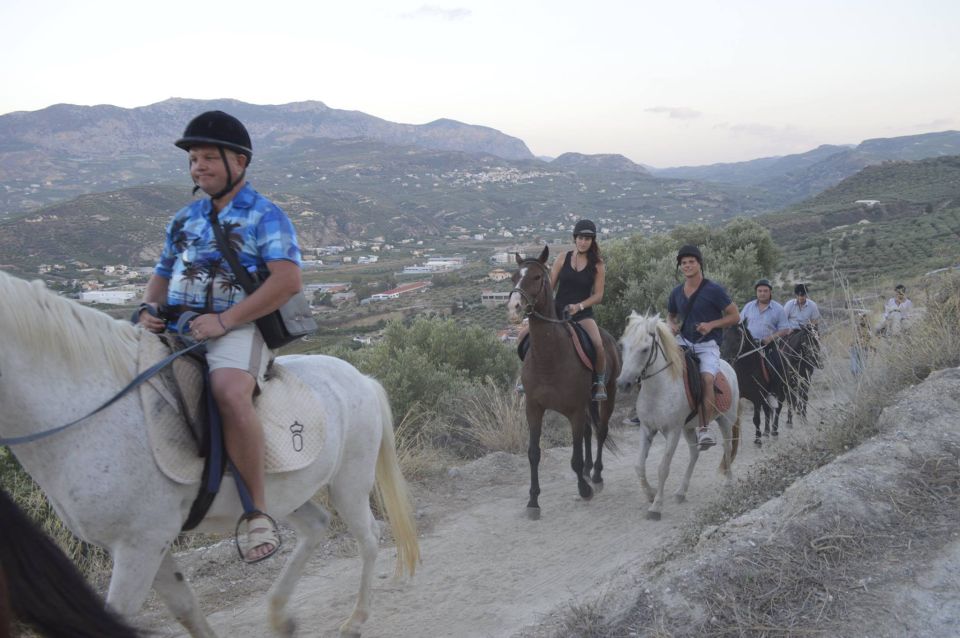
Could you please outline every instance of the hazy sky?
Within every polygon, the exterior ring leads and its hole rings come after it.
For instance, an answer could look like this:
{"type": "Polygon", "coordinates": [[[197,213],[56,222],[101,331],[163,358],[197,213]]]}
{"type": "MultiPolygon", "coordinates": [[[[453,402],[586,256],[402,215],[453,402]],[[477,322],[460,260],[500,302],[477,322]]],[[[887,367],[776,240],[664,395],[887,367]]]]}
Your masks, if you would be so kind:
{"type": "Polygon", "coordinates": [[[490,126],[523,139],[535,154],[555,156],[563,152],[621,153],[635,161],[661,167],[741,160],[804,151],[825,143],[856,143],[864,139],[960,128],[960,4],[957,0],[867,1],[692,0],[577,1],[421,0],[384,2],[260,1],[4,0],[0,6],[0,113],[38,109],[57,103],[142,106],[169,98],[234,98],[262,105],[317,99],[334,108],[358,110],[395,122],[422,123],[443,117],[490,126]]]}

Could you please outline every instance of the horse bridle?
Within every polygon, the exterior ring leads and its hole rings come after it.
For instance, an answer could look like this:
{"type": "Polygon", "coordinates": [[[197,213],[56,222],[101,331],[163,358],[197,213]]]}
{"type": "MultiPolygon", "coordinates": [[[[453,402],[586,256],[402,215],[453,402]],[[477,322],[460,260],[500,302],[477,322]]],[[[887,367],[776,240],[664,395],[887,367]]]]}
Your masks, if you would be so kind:
{"type": "Polygon", "coordinates": [[[648,333],[652,339],[653,345],[650,349],[647,359],[638,376],[636,381],[638,388],[642,387],[642,381],[650,378],[669,368],[672,364],[667,355],[659,338],[655,330],[648,333]],[[658,352],[662,354],[667,363],[662,367],[656,371],[650,374],[646,374],[646,371],[654,361],[658,352]]]}
{"type": "MultiPolygon", "coordinates": [[[[744,343],[747,341],[747,335],[746,328],[741,324],[737,324],[737,329],[740,334],[740,342],[737,353],[734,358],[734,362],[758,352],[762,352],[766,346],[761,343],[751,350],[743,352],[744,343]]],[[[754,343],[751,340],[751,345],[754,343]]]]}
{"type": "Polygon", "coordinates": [[[523,313],[524,317],[530,317],[532,316],[545,321],[555,323],[566,323],[566,319],[558,319],[545,316],[535,309],[536,302],[542,292],[546,287],[546,282],[549,278],[549,272],[546,266],[536,259],[527,259],[520,262],[519,267],[531,264],[538,266],[544,272],[544,279],[541,280],[540,286],[532,298],[526,291],[519,287],[519,282],[514,287],[512,291],[518,293],[524,301],[523,313]]]}

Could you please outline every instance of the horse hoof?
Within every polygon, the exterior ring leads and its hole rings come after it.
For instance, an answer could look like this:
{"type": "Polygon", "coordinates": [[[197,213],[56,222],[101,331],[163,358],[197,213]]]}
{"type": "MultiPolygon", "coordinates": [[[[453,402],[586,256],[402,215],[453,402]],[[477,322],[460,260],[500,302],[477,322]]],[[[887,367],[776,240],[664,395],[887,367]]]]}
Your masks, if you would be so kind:
{"type": "Polygon", "coordinates": [[[774,437],[778,437],[779,436],[779,432],[776,430],[772,432],[772,436],[774,437]]]}
{"type": "Polygon", "coordinates": [[[754,441],[755,445],[760,446],[762,445],[762,440],[759,436],[757,437],[756,437],[754,441]]]}
{"type": "Polygon", "coordinates": [[[596,475],[590,480],[596,485],[601,485],[603,484],[603,480],[601,476],[597,475],[596,475]]]}
{"type": "Polygon", "coordinates": [[[297,625],[295,620],[289,617],[283,618],[279,616],[275,618],[271,617],[271,623],[278,635],[291,638],[295,635],[297,625]]]}
{"type": "Polygon", "coordinates": [[[684,494],[678,494],[674,496],[677,503],[684,503],[686,499],[686,498],[684,494]]]}
{"type": "Polygon", "coordinates": [[[645,517],[649,520],[657,520],[657,521],[661,520],[661,512],[657,511],[648,510],[645,517]]]}
{"type": "Polygon", "coordinates": [[[600,494],[603,490],[604,484],[602,480],[601,478],[601,480],[597,482],[595,480],[593,488],[595,494],[600,494]]]}
{"type": "Polygon", "coordinates": [[[539,507],[527,507],[527,516],[529,520],[539,520],[541,511],[539,507]]]}
{"type": "Polygon", "coordinates": [[[580,486],[579,491],[580,495],[584,500],[588,500],[592,498],[594,491],[585,481],[580,486]]]}
{"type": "Polygon", "coordinates": [[[763,436],[770,436],[770,432],[768,431],[764,431],[763,434],[763,436]]]}

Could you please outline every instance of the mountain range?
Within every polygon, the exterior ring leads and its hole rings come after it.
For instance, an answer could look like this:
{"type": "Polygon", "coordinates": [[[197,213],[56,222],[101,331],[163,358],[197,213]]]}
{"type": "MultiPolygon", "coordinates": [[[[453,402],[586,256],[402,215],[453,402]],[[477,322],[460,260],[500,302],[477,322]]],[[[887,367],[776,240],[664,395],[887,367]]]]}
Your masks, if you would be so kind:
{"type": "Polygon", "coordinates": [[[811,211],[794,205],[869,166],[893,160],[960,154],[960,133],[954,131],[867,141],[855,146],[823,146],[802,154],[707,166],[660,169],[635,163],[621,155],[565,153],[548,162],[533,156],[522,141],[486,127],[441,120],[422,125],[397,124],[355,111],[334,110],[317,101],[263,107],[232,100],[170,100],[135,109],[57,105],[43,110],[0,115],[0,264],[22,263],[28,266],[77,259],[94,263],[144,263],[154,258],[169,214],[189,199],[190,185],[184,153],[172,145],[191,116],[208,109],[223,109],[237,115],[249,126],[255,145],[250,175],[254,187],[277,200],[293,216],[307,246],[382,235],[389,240],[482,234],[497,235],[521,228],[529,235],[548,234],[578,217],[591,217],[613,232],[648,232],[687,222],[718,223],[737,215],[753,216],[785,208],[787,217],[808,215],[811,211]]]}
{"type": "Polygon", "coordinates": [[[333,109],[318,101],[262,106],[231,100],[203,100],[171,99],[152,105],[130,109],[106,105],[96,106],[56,105],[37,111],[12,113],[0,116],[0,201],[0,211],[10,213],[29,210],[82,193],[111,190],[146,183],[162,183],[184,174],[185,158],[172,144],[192,117],[206,110],[225,110],[243,120],[255,141],[254,158],[279,152],[298,140],[363,138],[397,146],[413,146],[426,149],[491,155],[509,160],[529,160],[535,158],[523,141],[488,127],[465,124],[444,118],[422,125],[393,123],[361,112],[333,109]]]}
{"type": "Polygon", "coordinates": [[[799,202],[836,184],[865,167],[887,161],[919,160],[925,158],[956,155],[960,154],[960,131],[945,131],[940,132],[890,138],[869,139],[857,145],[824,145],[807,152],[779,157],[764,158],[734,163],[723,163],[703,166],[655,169],[651,172],[656,176],[699,180],[756,187],[775,194],[786,204],[799,202]]]}

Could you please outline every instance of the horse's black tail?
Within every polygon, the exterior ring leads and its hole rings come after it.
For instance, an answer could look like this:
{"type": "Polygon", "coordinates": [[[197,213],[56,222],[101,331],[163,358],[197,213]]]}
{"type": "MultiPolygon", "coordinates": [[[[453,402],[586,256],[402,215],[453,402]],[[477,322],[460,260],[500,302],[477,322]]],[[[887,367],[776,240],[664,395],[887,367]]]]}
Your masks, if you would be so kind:
{"type": "MultiPolygon", "coordinates": [[[[599,406],[599,402],[595,401],[590,401],[588,405],[588,412],[590,419],[588,425],[593,428],[595,434],[598,430],[600,422],[599,406]]],[[[604,442],[604,447],[612,453],[616,454],[619,453],[619,449],[608,427],[607,431],[607,435],[604,442]]]]}
{"type": "MultiPolygon", "coordinates": [[[[52,638],[135,638],[142,635],[105,608],[103,601],[90,587],[73,564],[50,538],[18,508],[14,502],[4,491],[0,491],[0,568],[9,588],[9,607],[14,617],[39,631],[43,635],[52,638]]],[[[6,628],[0,626],[0,635],[6,628]]]]}

